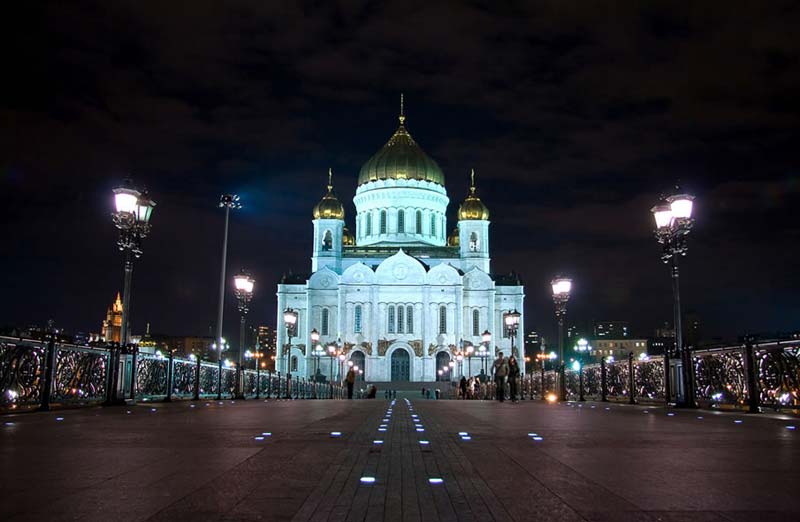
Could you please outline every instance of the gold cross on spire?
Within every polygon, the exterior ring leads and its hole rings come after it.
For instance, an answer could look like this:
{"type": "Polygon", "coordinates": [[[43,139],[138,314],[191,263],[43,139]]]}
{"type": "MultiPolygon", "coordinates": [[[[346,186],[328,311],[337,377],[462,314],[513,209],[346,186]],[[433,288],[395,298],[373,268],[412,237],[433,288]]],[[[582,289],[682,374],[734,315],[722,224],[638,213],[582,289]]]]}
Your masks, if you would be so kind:
{"type": "Polygon", "coordinates": [[[329,191],[333,188],[332,185],[332,168],[329,167],[328,174],[328,185],[327,187],[329,191]]]}
{"type": "Polygon", "coordinates": [[[471,173],[470,178],[471,176],[470,185],[470,193],[472,194],[474,193],[476,189],[475,184],[475,175],[474,168],[471,168],[471,173]]]}
{"type": "Polygon", "coordinates": [[[400,113],[399,120],[401,125],[403,125],[405,120],[404,109],[404,95],[405,94],[401,93],[400,102],[400,113]]]}

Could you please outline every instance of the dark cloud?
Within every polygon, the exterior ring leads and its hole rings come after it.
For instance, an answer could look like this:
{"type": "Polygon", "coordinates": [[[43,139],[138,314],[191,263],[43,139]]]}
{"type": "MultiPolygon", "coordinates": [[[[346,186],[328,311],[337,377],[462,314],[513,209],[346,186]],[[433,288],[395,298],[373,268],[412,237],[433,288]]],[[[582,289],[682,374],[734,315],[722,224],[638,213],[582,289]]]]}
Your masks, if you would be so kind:
{"type": "Polygon", "coordinates": [[[792,209],[800,184],[797,144],[800,41],[794,35],[800,13],[795,2],[678,5],[673,2],[544,2],[486,7],[477,4],[414,2],[281,3],[276,2],[36,3],[8,13],[6,78],[0,100],[0,185],[7,200],[0,212],[4,242],[2,322],[41,322],[50,316],[71,329],[95,329],[122,276],[109,216],[109,189],[125,175],[149,186],[158,203],[153,232],[135,272],[134,319],[164,332],[205,332],[213,319],[222,221],[215,201],[222,191],[239,191],[246,206],[233,217],[230,266],[248,265],[260,280],[253,316],[259,322],[274,323],[274,285],[283,271],[309,269],[310,210],[322,193],[326,169],[331,166],[352,227],[352,199],[358,168],[394,131],[398,92],[406,92],[409,129],[447,172],[452,224],[471,167],[477,169],[481,193],[492,210],[493,261],[497,271],[519,270],[527,284],[528,325],[552,331],[547,283],[554,272],[569,271],[578,280],[572,315],[580,321],[604,318],[630,319],[643,334],[670,317],[669,282],[650,231],[649,209],[660,192],[679,181],[698,194],[698,222],[684,266],[684,303],[704,320],[709,335],[796,328],[798,230],[792,209]]]}

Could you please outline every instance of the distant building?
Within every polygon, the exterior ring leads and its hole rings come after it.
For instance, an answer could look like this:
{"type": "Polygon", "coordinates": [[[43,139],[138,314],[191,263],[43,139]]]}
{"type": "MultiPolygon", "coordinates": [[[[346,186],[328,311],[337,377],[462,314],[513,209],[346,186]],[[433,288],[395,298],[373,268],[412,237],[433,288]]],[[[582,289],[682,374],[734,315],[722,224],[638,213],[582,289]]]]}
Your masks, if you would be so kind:
{"type": "Polygon", "coordinates": [[[534,331],[530,331],[525,335],[524,344],[524,352],[526,357],[530,357],[532,361],[535,360],[536,356],[540,351],[542,347],[542,341],[538,332],[534,331]]]}
{"type": "Polygon", "coordinates": [[[629,353],[633,352],[635,358],[639,357],[643,354],[648,354],[648,339],[639,339],[625,338],[623,339],[595,339],[592,343],[594,349],[592,353],[598,357],[606,357],[611,356],[617,359],[627,358],[629,353]]]}
{"type": "Polygon", "coordinates": [[[594,336],[596,339],[606,338],[620,339],[629,337],[629,325],[627,321],[596,321],[593,326],[594,336]]]}
{"type": "Polygon", "coordinates": [[[675,336],[670,337],[653,337],[648,340],[648,355],[663,355],[665,352],[674,353],[675,343],[675,336]]]}
{"type": "Polygon", "coordinates": [[[107,309],[106,319],[102,321],[101,331],[102,341],[120,343],[121,335],[121,327],[123,306],[121,300],[119,292],[118,292],[114,303],[107,309]]]}
{"type": "Polygon", "coordinates": [[[189,336],[185,337],[171,337],[169,341],[170,346],[175,350],[175,356],[188,357],[191,353],[201,357],[209,357],[211,355],[211,346],[215,341],[214,337],[207,336],[203,337],[199,336],[189,336]]]}
{"type": "Polygon", "coordinates": [[[654,337],[659,338],[675,338],[675,331],[673,327],[668,322],[664,322],[662,327],[656,328],[654,333],[654,337]]]}

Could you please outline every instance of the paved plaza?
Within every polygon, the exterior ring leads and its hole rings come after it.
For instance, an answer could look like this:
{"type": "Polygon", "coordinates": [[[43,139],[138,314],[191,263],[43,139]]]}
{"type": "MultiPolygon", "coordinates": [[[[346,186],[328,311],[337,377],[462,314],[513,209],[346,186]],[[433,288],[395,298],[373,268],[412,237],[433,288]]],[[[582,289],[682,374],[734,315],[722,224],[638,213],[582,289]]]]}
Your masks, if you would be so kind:
{"type": "Polygon", "coordinates": [[[773,415],[756,416],[597,403],[547,404],[529,401],[516,404],[475,401],[432,401],[398,398],[393,405],[385,400],[208,401],[60,411],[55,413],[10,415],[0,418],[0,520],[162,521],[251,520],[378,520],[731,521],[799,520],[800,434],[792,418],[773,415]]]}

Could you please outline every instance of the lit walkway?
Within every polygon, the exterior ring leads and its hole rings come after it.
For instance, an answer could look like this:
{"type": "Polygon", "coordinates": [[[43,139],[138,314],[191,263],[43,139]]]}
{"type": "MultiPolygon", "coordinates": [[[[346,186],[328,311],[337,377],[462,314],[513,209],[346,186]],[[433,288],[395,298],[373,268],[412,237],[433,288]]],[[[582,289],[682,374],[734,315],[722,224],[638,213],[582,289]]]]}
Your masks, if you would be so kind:
{"type": "Polygon", "coordinates": [[[411,401],[412,412],[399,397],[389,417],[384,417],[389,401],[189,402],[0,417],[0,520],[194,521],[217,520],[418,520],[769,521],[800,519],[800,429],[792,431],[793,420],[680,410],[670,417],[664,409],[588,403],[584,405],[502,404],[474,401],[411,401]],[[417,414],[424,431],[418,432],[411,414],[417,414]],[[384,418],[389,419],[386,432],[377,431],[384,418]],[[361,483],[362,477],[375,477],[373,484],[361,483]],[[471,440],[459,438],[460,431],[467,432],[471,440]]]}

